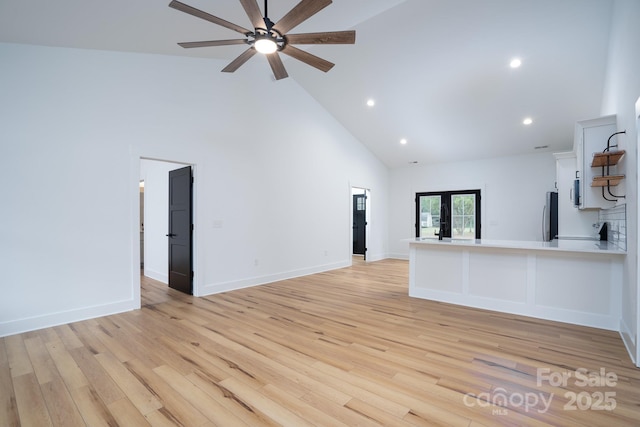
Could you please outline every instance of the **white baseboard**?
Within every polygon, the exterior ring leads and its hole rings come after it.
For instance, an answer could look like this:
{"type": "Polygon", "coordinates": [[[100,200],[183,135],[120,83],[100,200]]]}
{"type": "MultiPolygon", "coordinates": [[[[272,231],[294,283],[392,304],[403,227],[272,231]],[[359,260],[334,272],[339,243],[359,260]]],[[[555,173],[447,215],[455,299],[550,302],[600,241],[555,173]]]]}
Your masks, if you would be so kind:
{"type": "Polygon", "coordinates": [[[168,284],[168,274],[166,273],[162,273],[149,269],[145,268],[143,274],[147,277],[151,278],[157,281],[161,282],[165,284],[168,284]]]}
{"type": "Polygon", "coordinates": [[[336,263],[322,265],[305,269],[296,270],[270,275],[255,277],[234,281],[204,285],[197,296],[204,296],[266,284],[308,275],[334,270],[351,266],[350,260],[336,263]]]}
{"type": "Polygon", "coordinates": [[[128,300],[108,304],[83,308],[79,309],[53,313],[29,318],[13,320],[0,323],[0,337],[8,336],[30,331],[46,328],[89,319],[133,310],[139,308],[139,301],[128,300]]]}
{"type": "Polygon", "coordinates": [[[444,291],[410,287],[408,294],[412,297],[481,309],[530,317],[591,327],[608,330],[617,331],[618,327],[618,319],[613,316],[603,315],[553,307],[549,307],[483,297],[466,295],[444,291]]]}
{"type": "Polygon", "coordinates": [[[367,253],[366,257],[366,261],[369,262],[373,262],[382,260],[388,258],[385,254],[371,254],[367,253]]]}
{"type": "Polygon", "coordinates": [[[403,260],[409,260],[409,254],[407,253],[391,253],[389,254],[388,254],[387,258],[403,260]]]}
{"type": "Polygon", "coordinates": [[[631,359],[635,366],[640,367],[638,364],[640,362],[636,358],[636,348],[635,335],[631,331],[631,330],[624,321],[624,319],[621,319],[620,324],[620,328],[619,332],[623,342],[631,359]]]}

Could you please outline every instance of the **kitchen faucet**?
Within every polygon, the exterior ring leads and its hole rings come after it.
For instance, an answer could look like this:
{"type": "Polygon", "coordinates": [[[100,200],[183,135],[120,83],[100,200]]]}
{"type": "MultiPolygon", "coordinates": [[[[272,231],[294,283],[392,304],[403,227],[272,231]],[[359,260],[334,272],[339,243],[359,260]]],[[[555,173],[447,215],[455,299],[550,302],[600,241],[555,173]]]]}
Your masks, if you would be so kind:
{"type": "Polygon", "coordinates": [[[434,234],[438,236],[438,240],[443,240],[445,232],[447,228],[447,223],[446,219],[448,216],[448,208],[446,204],[442,204],[441,206],[440,213],[440,217],[439,232],[434,232],[434,234]]]}

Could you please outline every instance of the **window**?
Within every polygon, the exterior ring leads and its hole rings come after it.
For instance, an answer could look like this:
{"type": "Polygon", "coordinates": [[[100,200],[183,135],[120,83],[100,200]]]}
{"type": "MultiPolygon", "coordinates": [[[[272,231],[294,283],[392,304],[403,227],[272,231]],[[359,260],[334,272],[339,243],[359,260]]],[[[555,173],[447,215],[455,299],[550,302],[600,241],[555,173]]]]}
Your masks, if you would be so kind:
{"type": "Polygon", "coordinates": [[[416,194],[416,237],[435,238],[442,232],[444,237],[449,237],[453,239],[479,239],[481,235],[480,208],[480,190],[465,190],[463,191],[429,192],[416,194]]]}

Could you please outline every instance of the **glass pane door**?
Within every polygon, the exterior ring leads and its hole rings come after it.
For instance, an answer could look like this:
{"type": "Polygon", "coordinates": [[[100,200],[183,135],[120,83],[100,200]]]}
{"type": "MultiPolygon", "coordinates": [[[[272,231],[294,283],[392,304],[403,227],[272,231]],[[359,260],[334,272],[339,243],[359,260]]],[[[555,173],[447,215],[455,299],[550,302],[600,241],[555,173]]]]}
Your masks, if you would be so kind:
{"type": "Polygon", "coordinates": [[[438,234],[442,234],[442,238],[463,239],[481,239],[481,197],[480,190],[454,190],[447,191],[416,193],[416,221],[415,225],[417,238],[439,238],[438,234]]]}
{"type": "Polygon", "coordinates": [[[419,237],[437,238],[436,234],[439,230],[440,225],[441,195],[436,195],[434,196],[419,196],[419,237]]]}
{"type": "Polygon", "coordinates": [[[452,239],[472,239],[476,238],[476,194],[451,194],[452,216],[452,226],[451,235],[452,239]]]}

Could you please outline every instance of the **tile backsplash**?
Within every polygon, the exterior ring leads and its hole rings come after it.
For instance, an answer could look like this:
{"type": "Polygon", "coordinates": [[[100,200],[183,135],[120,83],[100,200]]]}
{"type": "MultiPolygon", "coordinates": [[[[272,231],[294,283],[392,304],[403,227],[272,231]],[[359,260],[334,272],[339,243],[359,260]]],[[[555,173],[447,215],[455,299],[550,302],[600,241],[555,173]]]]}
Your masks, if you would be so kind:
{"type": "Polygon", "coordinates": [[[627,250],[627,241],[626,212],[626,204],[621,204],[609,209],[604,209],[600,210],[598,220],[600,224],[607,222],[608,224],[608,236],[607,238],[609,242],[614,244],[622,250],[627,250]]]}

